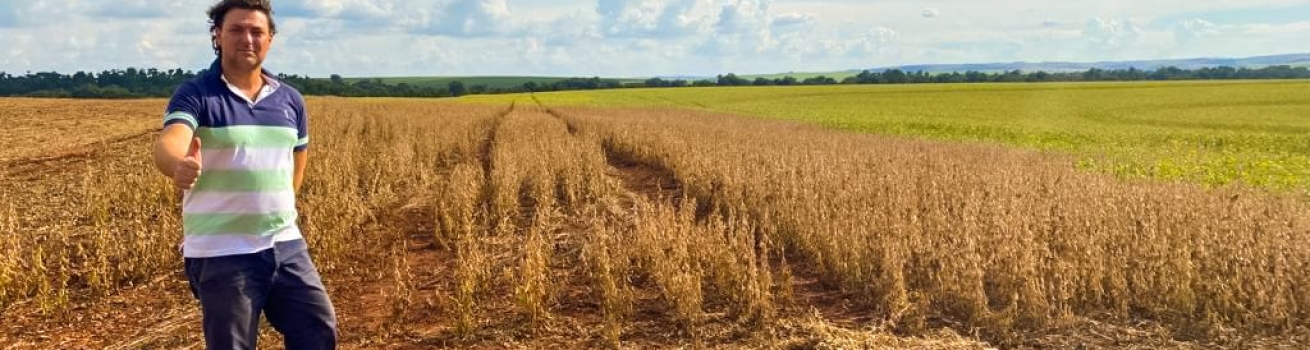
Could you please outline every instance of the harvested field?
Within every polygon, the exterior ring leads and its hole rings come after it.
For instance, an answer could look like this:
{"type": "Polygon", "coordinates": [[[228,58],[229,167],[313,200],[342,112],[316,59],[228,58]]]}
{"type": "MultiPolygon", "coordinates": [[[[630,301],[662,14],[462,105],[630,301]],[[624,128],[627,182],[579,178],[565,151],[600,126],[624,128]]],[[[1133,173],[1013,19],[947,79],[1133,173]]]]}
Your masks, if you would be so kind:
{"type": "MultiPolygon", "coordinates": [[[[1011,148],[848,133],[792,122],[673,108],[609,108],[562,106],[525,96],[495,105],[424,100],[311,98],[311,163],[299,201],[301,224],[339,312],[343,349],[492,348],[821,348],[967,349],[1010,348],[1174,349],[1300,347],[1306,343],[1310,297],[1310,205],[1292,194],[1240,187],[1210,188],[1186,183],[1133,180],[1078,169],[1075,157],[1011,148]]],[[[61,157],[63,149],[33,147],[7,157],[0,175],[0,342],[7,348],[200,348],[198,313],[180,271],[178,202],[170,185],[149,163],[152,134],[125,127],[86,142],[74,135],[48,142],[105,144],[77,157],[61,157]]],[[[38,105],[56,115],[81,115],[105,102],[0,99],[0,104],[38,105]]],[[[155,130],[164,101],[125,102],[125,120],[155,130]]],[[[9,141],[38,129],[26,127],[0,131],[9,141]]],[[[26,123],[48,123],[7,112],[1,118],[26,123]]],[[[269,329],[261,344],[279,349],[277,335],[269,329]]]]}

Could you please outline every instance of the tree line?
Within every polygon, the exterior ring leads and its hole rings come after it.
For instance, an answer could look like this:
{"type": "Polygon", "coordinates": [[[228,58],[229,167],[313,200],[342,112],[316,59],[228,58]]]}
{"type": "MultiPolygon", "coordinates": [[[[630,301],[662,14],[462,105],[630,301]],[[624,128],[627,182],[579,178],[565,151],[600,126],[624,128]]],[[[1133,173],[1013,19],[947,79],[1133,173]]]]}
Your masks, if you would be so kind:
{"type": "MultiPolygon", "coordinates": [[[[991,73],[975,71],[943,73],[913,72],[891,69],[878,72],[867,70],[840,80],[833,77],[817,76],[800,79],[789,76],[777,78],[746,78],[730,73],[710,79],[693,80],[652,78],[642,82],[626,83],[614,79],[590,78],[569,78],[549,83],[531,82],[509,87],[496,87],[484,85],[469,85],[457,80],[441,85],[389,84],[380,79],[366,79],[350,82],[335,74],[326,79],[297,75],[278,74],[278,78],[294,86],[306,95],[323,95],[353,97],[454,97],[472,94],[489,94],[648,87],[655,88],[724,86],[772,86],[862,84],[989,83],[1036,82],[1141,81],[1261,79],[1310,79],[1310,68],[1280,65],[1261,68],[1210,67],[1191,70],[1174,67],[1165,67],[1152,70],[1130,69],[1103,69],[1095,68],[1077,72],[1025,72],[1018,70],[991,73]]],[[[177,69],[165,70],[129,68],[103,71],[99,73],[79,72],[67,75],[54,72],[29,73],[19,76],[0,71],[0,96],[83,98],[130,98],[169,97],[180,84],[202,73],[177,69]]]]}

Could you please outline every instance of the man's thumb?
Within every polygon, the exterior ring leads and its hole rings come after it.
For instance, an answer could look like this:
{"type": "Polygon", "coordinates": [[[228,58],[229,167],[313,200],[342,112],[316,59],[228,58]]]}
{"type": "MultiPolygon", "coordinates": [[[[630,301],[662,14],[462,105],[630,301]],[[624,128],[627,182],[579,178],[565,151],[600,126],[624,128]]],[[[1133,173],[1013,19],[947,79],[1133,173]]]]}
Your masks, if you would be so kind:
{"type": "Polygon", "coordinates": [[[201,141],[199,137],[194,137],[191,142],[188,150],[186,154],[186,158],[192,158],[198,160],[200,159],[201,141]]]}

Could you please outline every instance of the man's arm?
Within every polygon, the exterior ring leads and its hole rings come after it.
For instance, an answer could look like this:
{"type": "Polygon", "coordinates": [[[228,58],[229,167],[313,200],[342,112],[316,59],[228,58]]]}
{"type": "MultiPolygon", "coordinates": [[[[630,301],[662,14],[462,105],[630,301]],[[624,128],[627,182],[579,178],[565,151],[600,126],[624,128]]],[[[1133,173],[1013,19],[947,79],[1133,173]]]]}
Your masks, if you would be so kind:
{"type": "Polygon", "coordinates": [[[175,123],[169,125],[164,128],[154,146],[154,161],[157,168],[162,174],[170,178],[175,178],[174,173],[178,166],[183,160],[187,152],[194,134],[190,126],[183,123],[175,123]]]}
{"type": "Polygon", "coordinates": [[[302,149],[302,150],[294,152],[294,165],[293,186],[295,193],[299,194],[304,177],[304,172],[306,167],[308,149],[302,149]]]}

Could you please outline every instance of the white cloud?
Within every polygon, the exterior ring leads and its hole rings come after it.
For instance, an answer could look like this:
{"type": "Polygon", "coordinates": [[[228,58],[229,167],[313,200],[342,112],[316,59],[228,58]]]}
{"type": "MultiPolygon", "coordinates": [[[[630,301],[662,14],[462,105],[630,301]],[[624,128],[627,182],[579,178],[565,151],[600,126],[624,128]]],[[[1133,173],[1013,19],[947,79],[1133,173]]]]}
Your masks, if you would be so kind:
{"type": "Polygon", "coordinates": [[[358,20],[374,20],[388,18],[398,14],[398,10],[408,3],[392,0],[280,0],[274,2],[274,12],[277,17],[333,18],[340,18],[358,20]]]}
{"type": "Polygon", "coordinates": [[[810,53],[814,55],[829,55],[841,57],[868,57],[890,52],[893,48],[892,44],[900,38],[900,33],[890,28],[882,27],[876,27],[860,32],[855,32],[851,34],[842,34],[833,39],[824,40],[820,42],[824,50],[810,53]]]}
{"type": "Polygon", "coordinates": [[[169,69],[181,67],[194,70],[204,67],[213,56],[207,45],[203,27],[190,30],[182,30],[183,22],[122,20],[99,23],[75,23],[41,28],[32,35],[28,31],[0,30],[0,48],[0,57],[6,57],[2,70],[15,71],[58,71],[62,72],[89,71],[98,71],[131,67],[169,69]],[[179,32],[189,32],[193,35],[175,35],[179,32]]]}
{"type": "Polygon", "coordinates": [[[1217,34],[1220,29],[1218,25],[1202,19],[1196,18],[1179,21],[1174,27],[1174,33],[1176,42],[1181,45],[1187,45],[1192,43],[1202,37],[1217,34]]]}
{"type": "Polygon", "coordinates": [[[614,37],[633,37],[676,38],[704,32],[713,18],[710,11],[712,2],[703,0],[602,0],[597,2],[596,12],[600,17],[600,29],[604,35],[614,37]]]}
{"type": "Polygon", "coordinates": [[[0,4],[0,28],[30,28],[58,24],[69,19],[71,15],[89,12],[87,4],[71,0],[48,0],[46,1],[8,1],[0,4]]]}
{"type": "Polygon", "coordinates": [[[1281,24],[1216,25],[1212,28],[1201,24],[1195,35],[1189,38],[1187,42],[1176,42],[1172,49],[1181,57],[1204,56],[1244,56],[1310,52],[1310,43],[1303,39],[1310,36],[1310,20],[1305,21],[1281,24]],[[1226,55],[1212,53],[1217,48],[1227,48],[1240,53],[1226,55]]]}
{"type": "MultiPolygon", "coordinates": [[[[1260,0],[1239,3],[1110,0],[1078,3],[1029,0],[945,1],[930,4],[910,1],[796,0],[429,0],[275,0],[280,32],[269,61],[271,70],[295,74],[404,75],[516,74],[633,76],[833,70],[937,62],[1141,59],[1198,56],[1237,56],[1310,51],[1310,20],[1294,23],[1252,20],[1237,24],[1199,15],[1260,6],[1306,6],[1304,0],[1260,0]]],[[[201,69],[213,59],[207,45],[205,12],[210,0],[48,0],[0,2],[0,68],[11,72],[99,70],[129,66],[201,69]]]]}
{"type": "Polygon", "coordinates": [[[1142,29],[1135,25],[1131,20],[1127,20],[1094,18],[1088,21],[1083,32],[1085,40],[1091,45],[1094,50],[1104,49],[1113,50],[1119,49],[1134,43],[1142,35],[1142,29]]]}
{"type": "Polygon", "coordinates": [[[171,14],[176,13],[180,13],[185,7],[184,3],[179,0],[121,0],[103,2],[92,11],[93,15],[100,16],[130,18],[157,18],[166,17],[171,14]]]}
{"type": "Polygon", "coordinates": [[[26,49],[32,43],[32,37],[27,35],[19,34],[12,34],[4,30],[0,30],[0,66],[0,70],[12,75],[25,73],[25,71],[30,69],[32,63],[26,49]]]}
{"type": "Polygon", "coordinates": [[[528,23],[526,32],[544,45],[559,46],[568,46],[601,40],[603,36],[599,28],[599,16],[593,11],[576,11],[548,21],[528,23]]]}
{"type": "Polygon", "coordinates": [[[808,39],[818,22],[813,14],[801,13],[775,13],[771,8],[771,2],[766,0],[731,0],[721,5],[714,28],[712,38],[703,42],[700,46],[700,51],[705,54],[727,58],[735,57],[739,55],[756,55],[776,53],[781,46],[784,51],[794,51],[788,44],[808,39]]]}
{"type": "Polygon", "coordinates": [[[453,0],[435,13],[428,13],[418,31],[419,33],[441,35],[457,37],[488,37],[513,32],[515,24],[511,19],[511,15],[508,5],[505,0],[453,0]]]}
{"type": "Polygon", "coordinates": [[[788,13],[775,16],[771,23],[774,29],[789,28],[801,26],[813,26],[816,22],[816,18],[813,14],[803,13],[788,13]]]}

